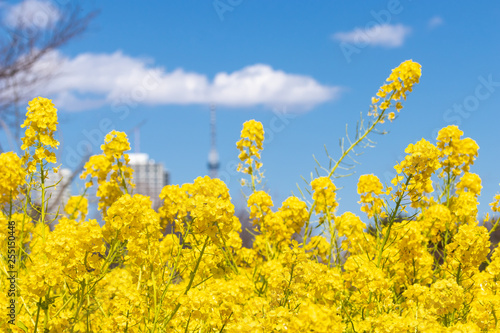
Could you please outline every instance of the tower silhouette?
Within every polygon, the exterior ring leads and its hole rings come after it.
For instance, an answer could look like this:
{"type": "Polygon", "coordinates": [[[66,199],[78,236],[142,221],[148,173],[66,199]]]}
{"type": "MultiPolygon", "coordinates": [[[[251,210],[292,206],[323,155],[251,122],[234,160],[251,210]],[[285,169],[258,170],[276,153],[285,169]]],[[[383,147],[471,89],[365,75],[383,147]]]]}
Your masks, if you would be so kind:
{"type": "Polygon", "coordinates": [[[218,178],[218,172],[220,164],[219,161],[219,155],[217,151],[216,144],[216,110],[215,105],[212,104],[210,107],[210,131],[211,147],[208,156],[208,164],[209,176],[212,178],[218,178]]]}

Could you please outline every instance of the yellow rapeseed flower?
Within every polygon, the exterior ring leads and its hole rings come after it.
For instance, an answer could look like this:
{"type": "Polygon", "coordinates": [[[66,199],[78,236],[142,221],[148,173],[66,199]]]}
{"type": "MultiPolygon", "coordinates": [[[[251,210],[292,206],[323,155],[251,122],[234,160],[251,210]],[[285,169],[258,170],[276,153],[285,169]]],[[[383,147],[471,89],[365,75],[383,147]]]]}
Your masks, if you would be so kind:
{"type": "Polygon", "coordinates": [[[98,208],[106,214],[107,208],[111,206],[122,194],[128,193],[129,189],[133,189],[135,186],[132,181],[133,169],[129,167],[129,156],[124,152],[130,150],[130,145],[124,132],[112,131],[106,135],[104,143],[101,147],[103,154],[91,156],[84,166],[84,170],[79,178],[86,179],[89,175],[90,177],[86,184],[87,188],[93,185],[93,178],[97,179],[98,186],[97,195],[100,199],[98,208]]]}
{"type": "Polygon", "coordinates": [[[22,139],[23,144],[20,148],[26,152],[23,158],[23,163],[27,163],[28,172],[32,173],[36,171],[36,167],[45,161],[51,163],[56,163],[56,158],[55,153],[50,149],[57,149],[59,143],[54,137],[58,122],[57,117],[57,110],[51,100],[42,97],[38,97],[30,101],[27,109],[26,118],[21,127],[26,128],[25,135],[22,139]],[[35,152],[29,150],[35,149],[35,152]],[[30,157],[33,159],[29,162],[30,157]]]}
{"type": "Polygon", "coordinates": [[[12,152],[8,152],[0,154],[0,208],[3,203],[8,203],[16,199],[25,180],[26,173],[22,166],[22,160],[18,157],[16,153],[12,152]]]}
{"type": "Polygon", "coordinates": [[[238,157],[243,163],[239,163],[237,169],[239,171],[250,175],[252,179],[251,187],[254,191],[256,183],[260,183],[263,174],[259,171],[262,165],[260,161],[261,155],[260,155],[263,148],[264,135],[264,131],[262,123],[254,120],[249,120],[243,124],[243,128],[241,132],[241,139],[236,143],[237,147],[240,152],[238,157]]]}

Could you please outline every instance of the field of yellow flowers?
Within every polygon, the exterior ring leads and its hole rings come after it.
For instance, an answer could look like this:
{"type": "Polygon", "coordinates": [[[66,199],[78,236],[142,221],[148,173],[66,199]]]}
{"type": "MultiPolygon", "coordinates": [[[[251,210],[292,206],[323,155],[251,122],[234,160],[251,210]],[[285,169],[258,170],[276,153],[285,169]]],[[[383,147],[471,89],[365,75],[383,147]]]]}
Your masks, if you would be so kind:
{"type": "MultiPolygon", "coordinates": [[[[240,220],[236,217],[227,186],[220,180],[202,176],[187,184],[165,186],[159,197],[165,202],[158,211],[152,210],[150,197],[134,194],[133,171],[129,166],[129,143],[124,133],[113,131],[106,136],[100,155],[91,156],[80,178],[87,180],[86,187],[96,186],[104,226],[87,218],[88,200],[85,193],[71,198],[56,217],[47,212],[47,176],[57,165],[54,151],[59,143],[55,138],[58,112],[50,100],[40,97],[28,103],[22,143],[23,156],[10,152],[0,154],[0,243],[2,257],[0,287],[0,332],[390,332],[473,332],[500,331],[500,253],[497,247],[490,251],[489,231],[477,221],[477,199],[482,188],[480,177],[469,171],[480,147],[454,125],[441,129],[435,142],[422,140],[405,148],[406,158],[395,165],[397,175],[388,187],[372,174],[359,176],[358,190],[363,217],[350,212],[337,215],[336,186],[332,180],[341,161],[381,123],[394,120],[408,94],[420,79],[421,65],[410,60],[396,67],[371,102],[367,125],[324,176],[310,180],[302,198],[290,196],[279,209],[273,209],[272,197],[260,187],[263,178],[261,158],[264,138],[263,124],[253,120],[245,123],[238,143],[240,166],[249,194],[247,200],[250,218],[257,230],[252,248],[242,247],[240,220]],[[38,207],[29,200],[36,191],[44,204],[38,207]]],[[[491,205],[493,212],[500,211],[500,194],[491,205]]]]}

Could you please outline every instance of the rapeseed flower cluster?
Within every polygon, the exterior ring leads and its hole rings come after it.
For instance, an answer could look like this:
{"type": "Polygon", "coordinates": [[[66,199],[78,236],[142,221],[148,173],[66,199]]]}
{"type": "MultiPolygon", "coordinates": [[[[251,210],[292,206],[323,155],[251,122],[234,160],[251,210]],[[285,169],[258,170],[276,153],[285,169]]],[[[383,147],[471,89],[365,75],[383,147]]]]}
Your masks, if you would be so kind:
{"type": "Polygon", "coordinates": [[[315,213],[320,214],[324,214],[332,217],[338,204],[336,201],[336,187],[330,178],[326,177],[318,177],[311,182],[311,187],[314,192],[312,197],[315,203],[315,213]]]}
{"type": "Polygon", "coordinates": [[[382,211],[384,207],[384,203],[380,196],[385,193],[384,189],[382,184],[377,176],[370,174],[372,175],[364,175],[360,176],[358,183],[358,192],[361,196],[361,199],[358,203],[362,204],[361,210],[367,214],[369,218],[373,217],[376,213],[377,214],[382,217],[386,216],[385,212],[382,211]]]}
{"type": "MultiPolygon", "coordinates": [[[[107,135],[100,155],[91,156],[82,175],[90,188],[96,179],[103,225],[87,217],[89,197],[86,193],[70,198],[59,215],[47,220],[29,211],[30,188],[45,190],[43,182],[47,161],[55,162],[50,152],[57,145],[53,137],[57,120],[52,104],[41,97],[30,103],[24,147],[29,167],[23,168],[23,160],[13,153],[1,153],[0,158],[0,244],[1,252],[0,307],[6,309],[13,299],[16,305],[14,318],[3,316],[0,320],[0,332],[342,332],[492,332],[500,330],[500,252],[497,245],[491,243],[489,231],[477,221],[477,199],[482,190],[481,178],[470,170],[479,147],[454,125],[440,130],[435,143],[423,140],[408,146],[405,159],[396,164],[397,176],[390,187],[381,183],[375,174],[361,175],[357,186],[363,218],[354,212],[337,213],[339,205],[333,171],[327,176],[318,176],[308,183],[303,199],[292,195],[275,208],[273,199],[265,190],[256,188],[261,176],[264,131],[261,123],[252,120],[244,124],[241,139],[237,144],[242,164],[240,171],[252,178],[247,204],[255,238],[251,248],[242,247],[242,226],[235,212],[227,186],[219,179],[199,177],[191,183],[165,186],[161,192],[162,207],[154,211],[149,197],[135,193],[127,151],[130,147],[125,133],[113,131],[107,135]],[[15,234],[15,296],[9,296],[9,243],[15,234]]],[[[377,97],[400,103],[420,78],[420,64],[409,61],[396,68],[377,97]]],[[[491,204],[493,212],[499,212],[499,194],[491,204]]]]}
{"type": "Polygon", "coordinates": [[[492,206],[492,211],[496,212],[500,212],[500,194],[496,194],[494,198],[495,201],[491,203],[490,204],[491,208],[492,206]]]}
{"type": "Polygon", "coordinates": [[[91,156],[89,160],[84,166],[84,171],[81,175],[81,179],[85,179],[89,176],[91,176],[90,180],[85,184],[87,188],[93,185],[93,178],[97,179],[98,186],[97,195],[99,198],[99,208],[105,215],[107,210],[122,194],[127,193],[135,186],[132,182],[132,177],[133,171],[128,165],[130,161],[128,155],[124,152],[130,150],[130,145],[124,132],[111,131],[105,138],[105,142],[101,147],[103,154],[91,156]]]}
{"type": "MultiPolygon", "coordinates": [[[[254,191],[256,185],[260,183],[263,176],[263,174],[260,170],[263,164],[260,161],[264,138],[264,131],[263,126],[261,123],[254,120],[249,120],[243,124],[243,128],[241,132],[241,139],[236,143],[237,147],[240,152],[238,157],[243,163],[239,163],[237,169],[251,176],[251,186],[254,191]]],[[[245,182],[241,183],[245,185],[245,182]]]]}
{"type": "Polygon", "coordinates": [[[64,208],[65,212],[71,217],[69,218],[75,218],[75,219],[79,216],[80,221],[84,220],[88,213],[88,200],[86,197],[82,196],[73,196],[68,199],[68,200],[64,208]]]}
{"type": "Polygon", "coordinates": [[[23,163],[26,163],[27,170],[31,173],[36,171],[37,166],[42,166],[43,162],[52,163],[56,163],[56,156],[52,149],[57,149],[59,143],[54,137],[57,127],[58,122],[57,115],[57,110],[51,100],[42,97],[38,97],[29,102],[28,112],[26,114],[26,118],[21,127],[26,128],[25,135],[22,139],[23,144],[20,148],[26,152],[23,158],[23,163]]]}
{"type": "MultiPolygon", "coordinates": [[[[375,97],[372,97],[372,106],[368,116],[383,117],[386,110],[393,106],[394,106],[399,113],[403,106],[400,100],[402,99],[406,100],[407,93],[412,91],[413,85],[419,82],[421,74],[421,65],[411,60],[407,60],[394,69],[391,74],[386,80],[387,83],[381,86],[375,97]]],[[[390,112],[387,116],[391,123],[395,118],[395,112],[390,112]]]]}
{"type": "Polygon", "coordinates": [[[25,181],[26,173],[22,165],[22,160],[13,152],[7,152],[0,155],[0,207],[17,199],[18,195],[20,194],[21,188],[25,181]]]}
{"type": "Polygon", "coordinates": [[[440,130],[437,139],[437,146],[440,150],[443,167],[442,174],[446,173],[458,176],[463,172],[467,172],[477,156],[479,147],[474,140],[467,138],[461,139],[463,132],[455,125],[450,125],[440,130]]]}

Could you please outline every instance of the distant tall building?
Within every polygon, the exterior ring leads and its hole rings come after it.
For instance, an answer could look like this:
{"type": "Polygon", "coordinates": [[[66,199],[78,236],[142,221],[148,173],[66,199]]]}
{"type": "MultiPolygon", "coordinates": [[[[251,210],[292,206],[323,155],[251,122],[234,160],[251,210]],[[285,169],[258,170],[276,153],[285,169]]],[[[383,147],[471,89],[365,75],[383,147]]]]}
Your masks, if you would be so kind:
{"type": "Polygon", "coordinates": [[[156,210],[162,205],[159,195],[164,186],[169,184],[169,173],[161,163],[156,163],[154,160],[150,159],[148,154],[144,153],[129,153],[130,163],[130,167],[134,170],[133,177],[133,182],[137,185],[133,191],[134,194],[142,194],[150,197],[152,202],[152,208],[156,210]]]}
{"type": "Polygon", "coordinates": [[[208,166],[209,174],[211,178],[218,178],[218,172],[220,164],[219,161],[219,156],[216,147],[216,113],[215,105],[211,105],[210,110],[210,125],[211,147],[208,156],[208,166]]]}

